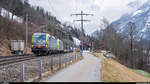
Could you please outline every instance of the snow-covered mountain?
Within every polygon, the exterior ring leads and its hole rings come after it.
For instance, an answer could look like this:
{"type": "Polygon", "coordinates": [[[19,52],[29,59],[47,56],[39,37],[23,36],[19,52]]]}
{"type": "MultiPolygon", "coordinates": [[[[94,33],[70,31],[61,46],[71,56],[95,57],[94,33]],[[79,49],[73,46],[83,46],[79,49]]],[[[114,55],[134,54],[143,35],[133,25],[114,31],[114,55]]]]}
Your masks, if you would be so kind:
{"type": "Polygon", "coordinates": [[[92,37],[97,38],[99,37],[99,30],[97,30],[91,34],[92,37]]]}
{"type": "Polygon", "coordinates": [[[150,0],[147,0],[144,4],[135,11],[129,14],[125,14],[118,20],[111,23],[116,26],[118,26],[115,28],[119,31],[117,32],[123,33],[123,35],[127,35],[128,34],[127,31],[129,30],[127,26],[128,23],[131,22],[135,23],[135,27],[134,30],[136,33],[137,35],[135,36],[139,38],[136,39],[142,38],[148,40],[150,40],[150,0]]]}
{"type": "Polygon", "coordinates": [[[137,8],[143,5],[143,3],[147,2],[147,0],[137,0],[130,2],[128,5],[128,6],[136,9],[137,8]]]}

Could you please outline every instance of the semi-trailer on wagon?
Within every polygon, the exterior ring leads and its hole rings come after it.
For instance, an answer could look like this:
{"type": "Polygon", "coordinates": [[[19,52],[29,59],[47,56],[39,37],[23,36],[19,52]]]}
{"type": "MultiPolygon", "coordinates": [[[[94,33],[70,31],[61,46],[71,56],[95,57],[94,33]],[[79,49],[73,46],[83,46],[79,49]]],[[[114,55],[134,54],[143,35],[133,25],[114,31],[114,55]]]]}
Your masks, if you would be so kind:
{"type": "Polygon", "coordinates": [[[24,40],[11,40],[11,52],[12,54],[23,55],[24,53],[24,40]]]}

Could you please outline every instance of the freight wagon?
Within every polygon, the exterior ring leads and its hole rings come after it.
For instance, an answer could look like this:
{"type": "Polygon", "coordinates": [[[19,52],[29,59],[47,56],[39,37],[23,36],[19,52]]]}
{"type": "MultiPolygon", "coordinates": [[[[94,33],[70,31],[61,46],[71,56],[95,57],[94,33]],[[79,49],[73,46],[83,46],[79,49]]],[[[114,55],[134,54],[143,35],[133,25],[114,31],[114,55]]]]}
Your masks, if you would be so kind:
{"type": "Polygon", "coordinates": [[[11,40],[11,52],[12,54],[16,54],[20,55],[24,54],[24,40],[11,40]]]}

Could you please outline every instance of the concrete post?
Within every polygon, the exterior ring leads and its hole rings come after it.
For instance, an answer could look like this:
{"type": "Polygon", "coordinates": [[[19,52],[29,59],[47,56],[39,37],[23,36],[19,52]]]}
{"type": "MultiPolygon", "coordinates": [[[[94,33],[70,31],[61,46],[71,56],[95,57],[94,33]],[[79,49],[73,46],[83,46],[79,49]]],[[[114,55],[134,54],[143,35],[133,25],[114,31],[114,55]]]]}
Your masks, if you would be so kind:
{"type": "Polygon", "coordinates": [[[27,56],[28,48],[28,14],[26,14],[26,44],[25,53],[27,56]]]}
{"type": "Polygon", "coordinates": [[[61,69],[61,54],[59,57],[59,69],[61,69]]]}
{"type": "Polygon", "coordinates": [[[24,63],[21,63],[20,66],[20,81],[23,82],[24,82],[24,63]]]}
{"type": "Polygon", "coordinates": [[[53,54],[51,57],[51,72],[53,72],[53,54]]]}
{"type": "Polygon", "coordinates": [[[39,76],[41,80],[42,78],[42,59],[40,59],[39,64],[39,76]]]}

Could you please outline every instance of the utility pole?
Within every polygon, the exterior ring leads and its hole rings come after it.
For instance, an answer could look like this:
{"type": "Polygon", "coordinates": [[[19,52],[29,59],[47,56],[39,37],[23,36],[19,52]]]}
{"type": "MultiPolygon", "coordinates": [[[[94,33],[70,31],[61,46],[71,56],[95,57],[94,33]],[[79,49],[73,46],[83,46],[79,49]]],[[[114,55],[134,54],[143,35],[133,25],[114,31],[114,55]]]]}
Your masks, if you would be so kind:
{"type": "Polygon", "coordinates": [[[93,42],[91,42],[91,52],[93,52],[93,42]]]}
{"type": "Polygon", "coordinates": [[[28,14],[26,14],[26,45],[25,54],[27,54],[28,48],[28,14]]]}
{"type": "Polygon", "coordinates": [[[129,22],[130,30],[130,49],[131,57],[132,67],[134,67],[133,58],[134,60],[133,47],[133,29],[135,26],[135,24],[133,22],[129,22]]]}
{"type": "Polygon", "coordinates": [[[69,32],[67,35],[66,33],[68,42],[67,49],[69,52],[69,45],[70,47],[69,40],[69,32]]]}
{"type": "MultiPolygon", "coordinates": [[[[83,25],[84,27],[83,23],[85,22],[89,22],[91,20],[84,20],[84,17],[82,16],[88,16],[89,15],[93,16],[93,14],[89,14],[83,13],[83,11],[80,12],[82,13],[72,14],[71,15],[71,16],[75,15],[76,16],[81,16],[81,19],[79,20],[74,20],[82,23],[81,24],[82,37],[81,40],[82,38],[82,44],[83,44],[84,30],[84,29],[83,25]]],[[[83,52],[83,45],[82,46],[81,44],[82,50],[83,52]]]]}
{"type": "Polygon", "coordinates": [[[132,62],[132,67],[134,67],[133,62],[133,58],[134,60],[133,55],[133,23],[131,23],[131,30],[130,30],[131,42],[130,47],[131,45],[131,50],[132,62]]]}

